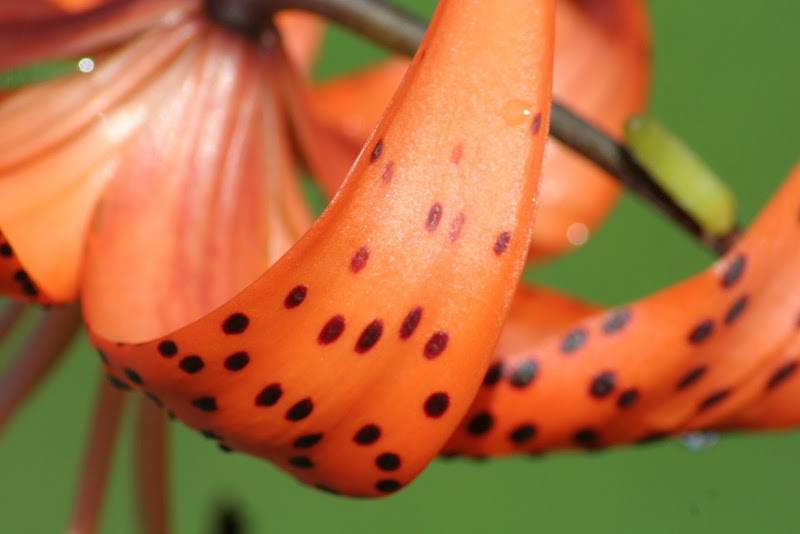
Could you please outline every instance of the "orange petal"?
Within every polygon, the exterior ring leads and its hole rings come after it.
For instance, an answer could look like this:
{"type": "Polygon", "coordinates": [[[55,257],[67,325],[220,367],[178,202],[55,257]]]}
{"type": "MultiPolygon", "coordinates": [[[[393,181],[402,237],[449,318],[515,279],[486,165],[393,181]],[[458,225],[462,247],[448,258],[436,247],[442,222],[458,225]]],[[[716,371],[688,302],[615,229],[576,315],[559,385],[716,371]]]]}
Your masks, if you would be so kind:
{"type": "Polygon", "coordinates": [[[348,494],[378,496],[393,492],[411,481],[439,450],[469,406],[487,366],[520,275],[534,211],[535,169],[540,167],[549,119],[553,2],[510,0],[502,10],[479,0],[442,1],[416,59],[385,116],[328,210],[286,255],[245,291],[198,322],[158,339],[137,345],[120,345],[103,330],[92,328],[92,341],[108,356],[108,371],[131,385],[156,395],[188,425],[215,435],[223,446],[267,458],[305,482],[348,494]],[[462,154],[457,164],[451,160],[454,149],[462,154]],[[508,101],[520,103],[509,111],[508,101]]]}
{"type": "MultiPolygon", "coordinates": [[[[0,229],[28,278],[41,292],[38,298],[43,301],[67,302],[76,298],[86,234],[91,215],[99,197],[116,171],[119,151],[137,130],[143,127],[148,117],[148,105],[154,100],[161,101],[165,82],[160,74],[199,32],[199,22],[189,20],[177,27],[153,29],[119,49],[96,56],[96,68],[89,74],[80,74],[13,92],[0,101],[0,203],[0,229]]],[[[6,274],[1,287],[19,285],[19,279],[9,282],[6,274]]]]}
{"type": "MultiPolygon", "coordinates": [[[[623,123],[632,114],[641,110],[646,105],[650,82],[650,30],[645,2],[638,0],[563,0],[557,6],[553,97],[612,137],[621,139],[623,123]]],[[[528,263],[538,261],[581,245],[605,218],[615,203],[620,189],[619,184],[587,159],[573,153],[555,140],[549,142],[541,187],[540,200],[528,263]]]]}
{"type": "Polygon", "coordinates": [[[306,12],[285,10],[278,12],[273,21],[279,30],[286,52],[295,70],[305,77],[309,75],[324,35],[324,21],[320,17],[306,12]]]}
{"type": "Polygon", "coordinates": [[[138,0],[112,2],[95,9],[70,15],[56,14],[48,16],[36,12],[27,15],[23,14],[24,19],[20,20],[17,12],[0,10],[0,70],[46,59],[65,58],[117,44],[153,26],[168,26],[197,10],[201,0],[138,0]]]}
{"type": "Polygon", "coordinates": [[[96,212],[89,237],[82,293],[86,323],[116,340],[131,341],[152,338],[178,328],[206,314],[246,287],[290,246],[294,237],[286,227],[281,210],[282,189],[293,177],[282,114],[278,108],[276,82],[270,78],[269,62],[249,43],[221,29],[207,27],[204,36],[185,50],[163,74],[163,86],[147,104],[148,121],[121,154],[117,171],[96,212]]]}
{"type": "MultiPolygon", "coordinates": [[[[491,385],[483,387],[467,417],[445,450],[476,455],[499,454],[574,446],[592,447],[705,428],[736,426],[736,414],[780,391],[793,369],[785,370],[800,349],[797,323],[800,288],[796,278],[800,267],[800,250],[796,245],[798,237],[797,200],[800,196],[800,164],[736,247],[703,273],[624,308],[591,316],[538,343],[504,359],[502,375],[491,385]]],[[[786,413],[771,419],[764,405],[761,411],[738,420],[738,426],[749,424],[787,422],[786,413]]]]}

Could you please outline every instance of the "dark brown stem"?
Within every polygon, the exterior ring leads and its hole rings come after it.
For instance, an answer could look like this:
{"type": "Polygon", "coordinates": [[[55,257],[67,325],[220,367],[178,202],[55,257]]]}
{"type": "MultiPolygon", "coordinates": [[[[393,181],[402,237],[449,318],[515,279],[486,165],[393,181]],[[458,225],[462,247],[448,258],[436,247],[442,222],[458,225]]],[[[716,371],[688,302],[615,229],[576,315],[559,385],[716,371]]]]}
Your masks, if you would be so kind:
{"type": "MultiPolygon", "coordinates": [[[[233,21],[229,26],[251,28],[281,9],[295,9],[308,11],[320,15],[396,52],[413,56],[426,30],[426,23],[380,0],[206,0],[209,11],[218,21],[233,21]]],[[[633,159],[627,149],[559,103],[553,102],[550,126],[550,133],[554,138],[600,167],[685,230],[704,246],[717,254],[722,254],[734,243],[738,235],[738,229],[723,237],[713,237],[704,232],[698,222],[674,201],[664,189],[660,187],[650,174],[633,159]]]]}

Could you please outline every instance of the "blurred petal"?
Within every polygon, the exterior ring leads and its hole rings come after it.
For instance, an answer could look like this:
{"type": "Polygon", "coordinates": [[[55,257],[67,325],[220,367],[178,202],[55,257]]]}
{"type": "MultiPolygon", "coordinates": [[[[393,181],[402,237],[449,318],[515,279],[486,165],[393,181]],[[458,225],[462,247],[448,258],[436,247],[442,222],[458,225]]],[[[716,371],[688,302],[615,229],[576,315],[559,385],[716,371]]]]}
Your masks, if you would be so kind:
{"type": "Polygon", "coordinates": [[[25,20],[17,20],[13,12],[5,18],[0,11],[0,70],[45,59],[65,58],[117,44],[150,27],[170,24],[181,19],[199,6],[200,0],[118,0],[88,11],[71,15],[55,14],[51,17],[38,16],[25,20]]]}
{"type": "Polygon", "coordinates": [[[161,76],[163,86],[148,103],[148,122],[125,147],[113,178],[96,212],[89,237],[82,294],[85,319],[91,327],[121,341],[149,339],[183,326],[219,306],[256,279],[293,241],[280,209],[282,188],[291,186],[292,161],[288,161],[283,119],[278,106],[276,90],[260,54],[249,43],[220,29],[209,28],[201,40],[185,50],[161,76]]]}
{"type": "MultiPolygon", "coordinates": [[[[646,7],[642,0],[563,0],[558,3],[556,21],[556,44],[554,68],[554,97],[582,117],[614,138],[621,139],[625,120],[646,105],[650,82],[650,31],[646,7]]],[[[529,262],[538,261],[581,245],[604,219],[614,205],[621,186],[592,163],[551,139],[548,147],[529,262]]]]}
{"type": "MultiPolygon", "coordinates": [[[[14,92],[0,100],[0,120],[5,125],[0,137],[0,229],[31,282],[44,293],[39,300],[65,302],[76,298],[87,229],[94,208],[107,183],[119,169],[119,151],[145,123],[152,112],[152,102],[161,100],[170,83],[179,83],[175,78],[176,57],[199,32],[199,24],[190,20],[178,27],[154,29],[113,52],[97,55],[97,68],[90,74],[80,74],[14,92]]],[[[8,281],[7,276],[0,287],[19,285],[17,280],[8,281]]]]}
{"type": "Polygon", "coordinates": [[[323,39],[325,25],[324,20],[318,16],[305,12],[288,10],[279,12],[275,17],[274,22],[279,31],[288,57],[294,69],[303,76],[309,76],[323,39]]]}

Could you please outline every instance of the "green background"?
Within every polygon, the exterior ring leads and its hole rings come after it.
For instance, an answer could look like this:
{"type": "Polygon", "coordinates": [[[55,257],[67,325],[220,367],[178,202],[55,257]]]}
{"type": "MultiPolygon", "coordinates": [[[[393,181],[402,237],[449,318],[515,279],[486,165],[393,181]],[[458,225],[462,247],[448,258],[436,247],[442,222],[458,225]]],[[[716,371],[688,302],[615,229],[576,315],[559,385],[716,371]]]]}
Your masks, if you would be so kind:
{"type": "MultiPolygon", "coordinates": [[[[280,532],[695,532],[800,532],[797,514],[800,482],[800,437],[797,433],[726,436],[710,449],[692,453],[676,442],[593,453],[558,453],[535,459],[523,458],[481,462],[461,460],[437,461],[410,487],[390,498],[378,501],[344,500],[309,490],[264,462],[239,455],[222,455],[211,442],[176,425],[172,427],[172,508],[175,533],[210,533],[218,508],[232,502],[243,512],[247,533],[280,532]]],[[[655,74],[651,111],[686,139],[731,185],[740,201],[743,221],[749,221],[774,190],[800,154],[800,71],[798,67],[800,2],[771,0],[757,3],[719,0],[652,0],[651,7],[655,39],[655,74]]],[[[0,441],[0,533],[62,533],[68,519],[98,372],[97,360],[83,337],[6,429],[0,441]]],[[[679,280],[709,264],[710,256],[638,201],[626,198],[603,230],[579,253],[539,271],[535,278],[611,304],[633,299],[679,280]]],[[[128,417],[120,441],[100,532],[121,534],[137,532],[130,488],[131,425],[128,417]]],[[[329,73],[362,60],[379,58],[380,52],[339,31],[331,32],[320,73],[329,73]]],[[[405,3],[425,16],[431,12],[432,1],[405,3]]],[[[0,365],[7,363],[14,339],[0,357],[0,365]]]]}

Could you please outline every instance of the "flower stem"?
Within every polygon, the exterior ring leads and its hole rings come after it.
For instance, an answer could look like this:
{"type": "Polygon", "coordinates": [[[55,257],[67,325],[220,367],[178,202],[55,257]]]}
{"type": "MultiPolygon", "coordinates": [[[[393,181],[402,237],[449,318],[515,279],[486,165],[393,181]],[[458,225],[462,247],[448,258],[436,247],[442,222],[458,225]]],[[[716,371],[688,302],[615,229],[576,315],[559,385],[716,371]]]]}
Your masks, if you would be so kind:
{"type": "MultiPolygon", "coordinates": [[[[682,228],[704,246],[717,254],[723,254],[736,240],[739,233],[737,229],[722,237],[709,236],[694,218],[676,203],[645,169],[634,160],[627,149],[559,103],[554,101],[551,114],[550,135],[577,153],[593,162],[682,228]]],[[[257,18],[268,17],[278,11],[285,9],[303,10],[320,15],[373,41],[396,52],[413,56],[426,30],[425,22],[381,0],[206,0],[210,12],[216,18],[226,19],[225,12],[218,6],[227,5],[231,16],[246,12],[259,14],[257,18]]]]}

